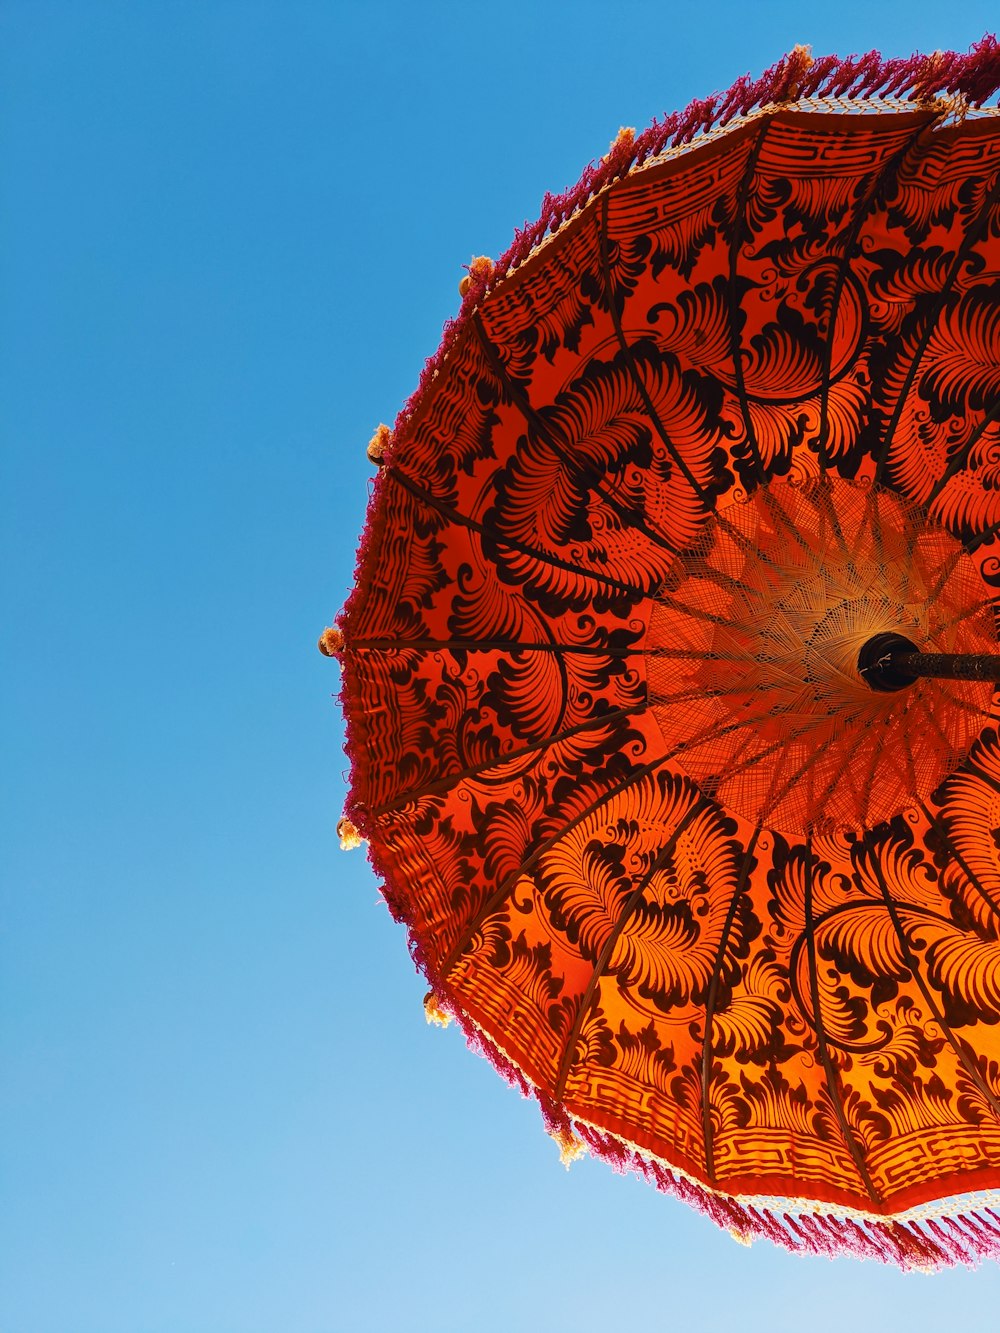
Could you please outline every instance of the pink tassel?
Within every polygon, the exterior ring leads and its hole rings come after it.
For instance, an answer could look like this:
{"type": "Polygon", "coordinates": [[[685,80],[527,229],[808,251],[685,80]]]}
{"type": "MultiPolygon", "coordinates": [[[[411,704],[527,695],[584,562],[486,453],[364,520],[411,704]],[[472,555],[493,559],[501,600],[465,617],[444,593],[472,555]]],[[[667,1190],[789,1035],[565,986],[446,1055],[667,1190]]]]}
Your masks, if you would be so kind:
{"type": "Polygon", "coordinates": [[[947,1261],[947,1255],[936,1243],[922,1234],[915,1224],[897,1222],[889,1225],[893,1236],[914,1266],[924,1266],[939,1267],[947,1261]]]}
{"type": "Polygon", "coordinates": [[[968,1255],[967,1262],[971,1265],[990,1255],[994,1247],[987,1232],[979,1223],[978,1219],[973,1215],[962,1215],[958,1217],[947,1219],[947,1225],[960,1240],[968,1255]]]}
{"type": "Polygon", "coordinates": [[[995,1225],[989,1219],[988,1210],[970,1214],[968,1220],[974,1221],[977,1227],[988,1237],[994,1250],[1000,1247],[1000,1224],[995,1225]]]}
{"type": "Polygon", "coordinates": [[[782,1218],[785,1227],[791,1235],[800,1242],[795,1248],[804,1249],[810,1253],[817,1254],[821,1251],[816,1241],[803,1224],[803,1218],[796,1219],[788,1213],[783,1213],[782,1218]]]}
{"type": "Polygon", "coordinates": [[[843,1253],[846,1247],[843,1239],[837,1236],[831,1236],[820,1217],[814,1214],[802,1214],[798,1219],[799,1224],[811,1238],[816,1247],[816,1252],[825,1254],[830,1257],[843,1253]]]}
{"type": "Polygon", "coordinates": [[[794,1253],[798,1248],[794,1240],[780,1224],[778,1220],[769,1210],[764,1208],[748,1207],[747,1211],[751,1217],[757,1219],[757,1233],[765,1236],[775,1244],[794,1253]]]}
{"type": "Polygon", "coordinates": [[[932,1233],[951,1263],[962,1263],[971,1267],[975,1266],[975,1250],[971,1249],[968,1236],[953,1224],[951,1219],[940,1218],[926,1220],[923,1225],[932,1233]]]}
{"type": "Polygon", "coordinates": [[[871,1235],[854,1218],[828,1218],[828,1223],[836,1226],[839,1233],[845,1237],[845,1241],[849,1239],[853,1253],[860,1258],[873,1258],[884,1262],[883,1256],[871,1235]]]}
{"type": "Polygon", "coordinates": [[[905,1267],[902,1254],[898,1246],[893,1242],[882,1222],[867,1222],[868,1233],[876,1250],[877,1256],[881,1262],[905,1267]]]}

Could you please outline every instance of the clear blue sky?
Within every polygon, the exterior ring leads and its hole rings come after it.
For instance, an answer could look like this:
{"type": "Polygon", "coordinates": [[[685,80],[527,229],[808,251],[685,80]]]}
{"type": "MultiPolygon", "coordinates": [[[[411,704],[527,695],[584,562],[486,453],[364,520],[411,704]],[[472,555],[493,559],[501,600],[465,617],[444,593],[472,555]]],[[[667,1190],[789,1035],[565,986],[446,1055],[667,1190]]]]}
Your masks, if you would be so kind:
{"type": "Polygon", "coordinates": [[[794,1259],[761,1243],[746,1251],[685,1207],[587,1160],[565,1174],[533,1108],[506,1088],[455,1032],[426,1028],[418,980],[361,853],[340,854],[334,832],[344,793],[337,669],[313,645],[348,593],[370,471],[363,452],[375,423],[392,420],[456,304],[460,267],[473,253],[499,254],[548,189],[567,187],[616,134],[769,64],[797,41],[844,54],[875,45],[892,54],[968,44],[1000,19],[994,0],[801,3],[406,3],[6,0],[0,8],[0,381],[4,778],[0,921],[0,1333],[587,1333],[591,1330],[908,1330],[996,1327],[1000,1288],[996,1267],[926,1279],[844,1261],[794,1259]]]}

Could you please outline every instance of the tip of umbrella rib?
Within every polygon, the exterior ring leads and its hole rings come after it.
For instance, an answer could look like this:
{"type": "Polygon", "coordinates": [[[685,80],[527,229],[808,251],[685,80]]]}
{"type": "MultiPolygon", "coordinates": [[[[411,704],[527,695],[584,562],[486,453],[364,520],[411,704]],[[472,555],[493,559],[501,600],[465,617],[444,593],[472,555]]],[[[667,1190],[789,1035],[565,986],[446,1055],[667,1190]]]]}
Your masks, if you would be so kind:
{"type": "Polygon", "coordinates": [[[631,160],[636,134],[635,127],[622,126],[609,146],[608,152],[601,159],[602,163],[610,162],[617,155],[626,154],[628,159],[631,160]]]}
{"type": "Polygon", "coordinates": [[[446,1029],[452,1021],[451,1016],[442,1006],[438,997],[434,991],[429,991],[425,996],[423,1001],[425,1018],[428,1024],[438,1026],[446,1029]]]}
{"type": "Polygon", "coordinates": [[[391,441],[391,429],[381,422],[367,445],[367,456],[370,462],[377,465],[381,464],[385,453],[391,441]]]}
{"type": "Polygon", "coordinates": [[[466,267],[466,272],[459,283],[459,295],[465,298],[474,285],[484,286],[491,276],[493,271],[493,261],[487,256],[481,255],[473,258],[466,267]]]}
{"type": "Polygon", "coordinates": [[[362,845],[364,840],[356,826],[348,818],[342,818],[337,824],[337,832],[340,842],[340,850],[345,851],[354,850],[362,845]]]}
{"type": "Polygon", "coordinates": [[[325,657],[337,657],[342,651],[345,645],[345,639],[341,630],[334,625],[325,629],[319,638],[317,644],[318,649],[325,657]]]}
{"type": "Polygon", "coordinates": [[[551,1136],[559,1148],[560,1163],[568,1170],[573,1163],[585,1155],[587,1150],[584,1142],[571,1129],[563,1127],[551,1131],[551,1136]]]}

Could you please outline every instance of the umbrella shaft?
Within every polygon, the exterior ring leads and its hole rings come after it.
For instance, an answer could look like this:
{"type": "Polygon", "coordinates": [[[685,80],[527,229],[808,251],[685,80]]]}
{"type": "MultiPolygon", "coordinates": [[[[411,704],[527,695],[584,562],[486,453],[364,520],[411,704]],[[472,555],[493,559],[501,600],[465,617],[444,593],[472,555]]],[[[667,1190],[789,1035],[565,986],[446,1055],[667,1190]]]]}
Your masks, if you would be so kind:
{"type": "Polygon", "coordinates": [[[970,655],[916,652],[891,652],[889,663],[892,671],[911,676],[974,681],[1000,681],[1000,655],[978,654],[970,655]]]}

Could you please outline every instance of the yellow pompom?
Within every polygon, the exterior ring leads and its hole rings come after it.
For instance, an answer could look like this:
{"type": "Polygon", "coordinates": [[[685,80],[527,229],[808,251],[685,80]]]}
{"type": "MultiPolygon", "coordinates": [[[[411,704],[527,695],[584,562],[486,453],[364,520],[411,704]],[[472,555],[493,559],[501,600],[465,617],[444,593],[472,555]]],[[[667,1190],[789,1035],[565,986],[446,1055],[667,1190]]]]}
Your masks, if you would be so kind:
{"type": "Polygon", "coordinates": [[[729,1228],[729,1233],[736,1242],[742,1246],[749,1248],[752,1244],[752,1237],[748,1232],[734,1228],[729,1228]]]}
{"type": "Polygon", "coordinates": [[[793,77],[784,101],[797,101],[800,96],[800,89],[798,81],[805,75],[814,62],[811,49],[809,45],[796,44],[786,58],[793,73],[793,77]]]}
{"type": "Polygon", "coordinates": [[[324,630],[318,641],[319,651],[327,657],[337,657],[345,646],[345,640],[342,631],[335,625],[324,630]]]}
{"type": "Polygon", "coordinates": [[[582,1140],[569,1129],[561,1129],[550,1134],[560,1150],[560,1162],[568,1170],[572,1163],[586,1154],[586,1147],[582,1140]]]}
{"type": "Polygon", "coordinates": [[[445,1028],[452,1022],[451,1015],[442,1008],[434,992],[430,991],[424,996],[424,1012],[427,1023],[445,1028]]]}
{"type": "Polygon", "coordinates": [[[485,279],[491,275],[493,270],[492,260],[486,256],[478,256],[473,258],[468,266],[468,272],[461,279],[459,285],[459,293],[463,297],[467,294],[474,280],[485,279]]]}
{"type": "Polygon", "coordinates": [[[377,465],[381,463],[385,452],[391,441],[391,430],[386,424],[380,424],[377,428],[367,447],[367,456],[370,462],[377,465]]]}
{"type": "Polygon", "coordinates": [[[352,822],[346,818],[342,818],[337,824],[337,833],[340,840],[340,847],[342,851],[349,851],[360,847],[364,840],[352,822]]]}
{"type": "Polygon", "coordinates": [[[635,131],[634,127],[626,127],[624,126],[620,128],[616,137],[609,146],[609,151],[605,158],[609,157],[614,151],[620,147],[625,146],[631,147],[634,143],[635,139],[635,131]]]}

